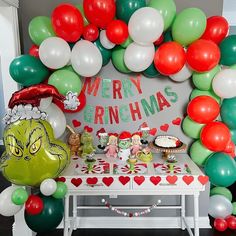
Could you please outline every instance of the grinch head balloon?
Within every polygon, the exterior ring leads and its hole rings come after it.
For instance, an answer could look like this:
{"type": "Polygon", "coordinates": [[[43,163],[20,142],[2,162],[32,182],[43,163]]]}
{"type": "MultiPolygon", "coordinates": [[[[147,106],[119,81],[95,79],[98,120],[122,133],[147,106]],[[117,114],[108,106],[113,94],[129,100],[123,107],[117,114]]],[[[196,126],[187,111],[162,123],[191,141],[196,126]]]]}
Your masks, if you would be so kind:
{"type": "Polygon", "coordinates": [[[6,150],[0,159],[0,167],[6,179],[15,184],[19,185],[38,186],[44,179],[51,178],[57,178],[69,163],[70,159],[70,152],[68,146],[62,142],[54,138],[53,130],[49,123],[45,120],[46,114],[39,111],[37,107],[33,107],[29,104],[25,106],[22,105],[16,106],[6,115],[5,120],[7,124],[4,131],[4,142],[6,150]]]}

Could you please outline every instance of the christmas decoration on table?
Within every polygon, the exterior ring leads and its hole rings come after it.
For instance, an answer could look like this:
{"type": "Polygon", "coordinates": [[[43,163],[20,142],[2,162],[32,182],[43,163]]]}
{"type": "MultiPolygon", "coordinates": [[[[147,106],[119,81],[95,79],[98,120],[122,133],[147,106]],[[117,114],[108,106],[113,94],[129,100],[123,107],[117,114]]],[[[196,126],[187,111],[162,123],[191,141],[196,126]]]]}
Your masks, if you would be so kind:
{"type": "Polygon", "coordinates": [[[82,144],[80,148],[79,149],[81,152],[81,156],[82,158],[86,158],[89,155],[93,153],[96,149],[93,142],[93,136],[91,132],[91,130],[87,125],[84,129],[84,130],[81,136],[81,144],[82,144]]]}
{"type": "Polygon", "coordinates": [[[148,147],[146,147],[144,148],[136,154],[136,155],[138,159],[139,160],[146,163],[151,162],[153,159],[153,155],[150,148],[148,147]]]}
{"type": "Polygon", "coordinates": [[[154,204],[146,209],[142,211],[138,212],[128,212],[120,210],[117,208],[112,206],[107,200],[103,199],[101,201],[107,208],[116,213],[125,217],[131,217],[129,218],[136,217],[137,217],[149,214],[150,212],[156,208],[157,208],[158,204],[159,206],[161,202],[161,200],[158,200],[157,204],[154,204]]]}
{"type": "Polygon", "coordinates": [[[139,129],[142,134],[141,138],[142,136],[141,142],[143,145],[147,145],[148,143],[148,137],[150,136],[149,134],[150,128],[147,124],[146,122],[145,122],[141,124],[139,128],[139,129]]]}
{"type": "Polygon", "coordinates": [[[131,133],[127,131],[123,131],[121,134],[120,132],[118,144],[119,149],[118,154],[118,160],[122,162],[126,162],[127,161],[131,154],[130,148],[131,146],[131,137],[132,137],[131,133]]]}
{"type": "Polygon", "coordinates": [[[67,125],[67,127],[71,133],[69,136],[68,140],[68,144],[71,152],[71,156],[78,156],[80,155],[79,150],[81,142],[81,134],[75,132],[71,127],[67,125]]]}
{"type": "Polygon", "coordinates": [[[138,152],[142,149],[141,144],[142,146],[141,139],[142,133],[137,132],[137,133],[132,134],[132,141],[130,149],[131,149],[131,154],[136,156],[138,152]]]}
{"type": "Polygon", "coordinates": [[[109,137],[108,141],[107,146],[104,151],[106,152],[106,156],[107,158],[114,157],[112,158],[117,158],[118,148],[118,134],[116,133],[108,133],[109,137]]]}
{"type": "Polygon", "coordinates": [[[109,135],[108,134],[105,130],[104,128],[100,128],[102,129],[98,130],[96,135],[98,136],[99,140],[99,142],[98,149],[103,150],[105,149],[108,142],[109,135]]]}

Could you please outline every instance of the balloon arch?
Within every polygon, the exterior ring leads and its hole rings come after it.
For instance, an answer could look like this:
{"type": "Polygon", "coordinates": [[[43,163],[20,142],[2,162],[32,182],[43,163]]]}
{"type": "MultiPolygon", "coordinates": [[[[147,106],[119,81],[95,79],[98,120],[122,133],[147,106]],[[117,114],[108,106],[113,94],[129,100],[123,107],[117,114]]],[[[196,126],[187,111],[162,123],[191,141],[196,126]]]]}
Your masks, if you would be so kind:
{"type": "Polygon", "coordinates": [[[147,77],[158,79],[158,75],[169,76],[174,82],[182,82],[191,78],[196,88],[194,98],[190,100],[187,109],[187,117],[183,120],[182,127],[186,135],[195,140],[189,150],[192,160],[204,169],[212,184],[209,214],[216,219],[214,223],[216,229],[223,231],[228,227],[234,229],[236,224],[236,217],[226,217],[232,214],[236,215],[236,203],[232,203],[232,194],[227,188],[235,182],[236,178],[235,148],[236,138],[236,35],[228,36],[229,28],[227,20],[221,16],[212,16],[208,18],[202,10],[197,8],[187,8],[176,15],[176,6],[174,0],[151,0],[147,5],[145,0],[84,0],[82,5],[62,4],[55,7],[50,18],[46,16],[38,16],[32,19],[29,25],[29,34],[33,44],[28,54],[19,56],[13,60],[10,66],[10,74],[14,80],[25,88],[15,94],[9,104],[10,109],[5,117],[6,127],[4,135],[6,150],[0,161],[0,166],[6,178],[13,183],[35,187],[40,187],[41,193],[29,196],[23,188],[13,187],[8,188],[0,194],[0,214],[8,216],[16,214],[25,203],[25,219],[30,228],[37,232],[43,232],[57,227],[63,215],[62,199],[66,193],[66,184],[54,180],[67,165],[69,160],[68,148],[57,139],[65,130],[66,124],[63,112],[78,112],[85,106],[86,98],[82,91],[82,85],[80,77],[93,77],[111,60],[115,68],[122,73],[128,73],[135,72],[142,73],[147,77]],[[47,138],[43,139],[37,137],[39,131],[34,132],[35,140],[30,147],[29,151],[33,156],[41,146],[47,147],[48,143],[53,144],[56,151],[60,150],[62,159],[60,172],[55,173],[53,158],[53,154],[41,153],[35,164],[40,165],[50,162],[46,175],[31,169],[22,162],[21,167],[26,169],[25,176],[15,176],[15,169],[10,169],[5,163],[17,167],[10,157],[17,157],[32,158],[24,153],[14,140],[8,140],[9,135],[17,136],[16,132],[22,132],[19,127],[26,127],[25,136],[28,127],[42,129],[47,138]],[[48,114],[48,120],[52,127],[44,120],[44,113],[48,114]],[[56,130],[54,138],[51,127],[56,130]],[[52,102],[48,97],[54,97],[52,102]],[[40,106],[38,111],[35,106],[40,106]]]}

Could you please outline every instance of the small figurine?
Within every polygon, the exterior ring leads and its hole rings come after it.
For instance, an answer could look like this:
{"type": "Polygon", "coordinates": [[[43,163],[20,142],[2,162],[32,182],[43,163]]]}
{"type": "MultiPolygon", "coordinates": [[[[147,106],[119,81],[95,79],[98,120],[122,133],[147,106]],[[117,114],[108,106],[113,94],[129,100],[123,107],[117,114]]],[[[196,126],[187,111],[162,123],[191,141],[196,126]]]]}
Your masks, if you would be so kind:
{"type": "Polygon", "coordinates": [[[138,159],[142,161],[147,163],[153,160],[153,156],[150,148],[148,147],[144,148],[141,152],[140,150],[137,154],[138,159]]]}
{"type": "Polygon", "coordinates": [[[148,137],[150,136],[149,131],[150,133],[150,128],[147,124],[146,122],[145,122],[141,124],[139,128],[140,132],[141,130],[142,136],[141,142],[143,145],[147,145],[148,143],[148,137]]]}
{"type": "Polygon", "coordinates": [[[109,139],[107,145],[107,146],[104,151],[106,152],[106,157],[108,158],[112,157],[116,158],[117,157],[118,147],[117,145],[118,135],[117,133],[109,133],[109,139]]]}
{"type": "Polygon", "coordinates": [[[92,153],[86,156],[85,162],[87,165],[87,169],[88,173],[91,173],[93,169],[94,165],[96,161],[94,158],[95,154],[93,151],[92,153]]]}
{"type": "Polygon", "coordinates": [[[71,127],[67,125],[67,127],[70,131],[71,133],[68,139],[68,144],[71,151],[71,155],[73,156],[77,156],[78,155],[79,157],[79,150],[81,142],[80,143],[81,136],[80,134],[75,132],[71,127]]]}
{"type": "Polygon", "coordinates": [[[132,141],[131,145],[132,145],[130,149],[131,149],[131,154],[135,156],[136,156],[137,153],[141,150],[142,150],[141,144],[142,146],[141,139],[142,133],[138,132],[133,134],[132,135],[132,141]]]}
{"type": "Polygon", "coordinates": [[[118,147],[119,145],[118,157],[120,161],[122,161],[126,162],[129,158],[131,154],[130,150],[131,142],[131,137],[132,137],[131,133],[127,132],[128,131],[123,131],[119,136],[119,140],[118,147]]]}
{"type": "Polygon", "coordinates": [[[93,137],[91,133],[90,133],[88,129],[84,129],[84,131],[81,136],[81,140],[82,146],[78,149],[82,152],[81,154],[82,158],[84,158],[93,153],[97,149],[94,146],[93,141],[93,137]]]}
{"type": "Polygon", "coordinates": [[[105,150],[106,146],[108,142],[108,135],[104,128],[101,129],[97,131],[97,135],[99,139],[99,142],[98,149],[103,150],[105,150]]]}

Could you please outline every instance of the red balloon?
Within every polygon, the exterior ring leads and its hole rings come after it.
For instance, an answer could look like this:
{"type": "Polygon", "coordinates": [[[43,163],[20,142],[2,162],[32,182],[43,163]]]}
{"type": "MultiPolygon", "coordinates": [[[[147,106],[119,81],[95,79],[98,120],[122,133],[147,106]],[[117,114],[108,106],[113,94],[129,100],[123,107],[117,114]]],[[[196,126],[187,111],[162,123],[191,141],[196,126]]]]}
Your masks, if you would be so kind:
{"type": "Polygon", "coordinates": [[[60,5],[56,7],[52,13],[52,23],[54,30],[58,36],[69,42],[74,42],[78,41],[81,36],[83,32],[83,18],[80,12],[76,7],[71,4],[60,4],[60,5]]]}
{"type": "Polygon", "coordinates": [[[25,208],[26,212],[30,215],[37,215],[41,213],[43,211],[44,205],[43,201],[39,196],[35,195],[30,195],[28,199],[25,204],[25,208]]]}
{"type": "Polygon", "coordinates": [[[129,35],[128,31],[128,27],[126,23],[124,21],[120,20],[112,20],[108,25],[106,31],[106,35],[109,40],[113,43],[119,45],[125,42],[129,35]]]}
{"type": "Polygon", "coordinates": [[[116,7],[115,0],[84,0],[83,3],[84,12],[86,17],[89,21],[91,23],[95,25],[100,28],[105,29],[110,22],[114,19],[116,12],[116,7]]]}
{"type": "Polygon", "coordinates": [[[84,92],[82,90],[78,97],[78,99],[80,103],[80,104],[77,108],[76,110],[69,110],[64,108],[64,103],[61,101],[57,99],[53,99],[53,101],[63,112],[68,113],[76,113],[80,111],[85,107],[86,103],[86,97],[84,92]]]}
{"type": "Polygon", "coordinates": [[[32,45],[32,46],[29,50],[29,55],[33,56],[37,58],[39,58],[39,47],[36,45],[32,45]]]}
{"type": "Polygon", "coordinates": [[[226,218],[226,223],[227,221],[228,227],[229,229],[236,230],[236,217],[234,216],[230,216],[226,218]]]}
{"type": "Polygon", "coordinates": [[[85,26],[83,32],[83,37],[84,39],[92,42],[96,41],[99,36],[99,32],[98,28],[94,25],[92,24],[88,24],[90,25],[85,26]]]}
{"type": "Polygon", "coordinates": [[[200,72],[206,72],[212,69],[219,63],[220,59],[220,50],[218,46],[213,42],[208,40],[203,39],[199,39],[191,44],[188,49],[187,52],[187,62],[191,68],[195,71],[200,72]]]}
{"type": "Polygon", "coordinates": [[[200,136],[202,144],[211,151],[218,152],[224,151],[231,137],[230,131],[226,125],[221,122],[215,121],[216,122],[211,122],[207,124],[202,128],[200,136]]]}
{"type": "Polygon", "coordinates": [[[161,44],[164,40],[164,35],[162,34],[154,43],[155,46],[157,46],[161,44]]]}
{"type": "Polygon", "coordinates": [[[189,102],[187,109],[187,113],[192,120],[198,123],[204,124],[212,121],[216,119],[220,112],[220,107],[216,100],[209,96],[197,96],[189,102]]]}
{"type": "Polygon", "coordinates": [[[161,74],[169,76],[178,72],[182,69],[185,64],[186,60],[186,54],[183,47],[178,43],[176,42],[166,42],[161,45],[157,50],[155,54],[154,60],[154,64],[156,68],[161,74]]]}
{"type": "Polygon", "coordinates": [[[220,44],[223,39],[228,35],[229,29],[229,25],[227,21],[224,17],[220,16],[212,16],[207,19],[207,24],[206,29],[204,33],[201,38],[203,39],[210,40],[217,44],[220,44]]]}
{"type": "Polygon", "coordinates": [[[222,232],[226,230],[228,226],[227,222],[226,221],[226,220],[219,218],[217,219],[215,219],[214,222],[214,228],[217,230],[222,232]]]}

